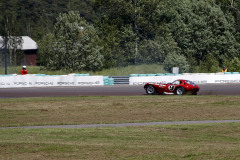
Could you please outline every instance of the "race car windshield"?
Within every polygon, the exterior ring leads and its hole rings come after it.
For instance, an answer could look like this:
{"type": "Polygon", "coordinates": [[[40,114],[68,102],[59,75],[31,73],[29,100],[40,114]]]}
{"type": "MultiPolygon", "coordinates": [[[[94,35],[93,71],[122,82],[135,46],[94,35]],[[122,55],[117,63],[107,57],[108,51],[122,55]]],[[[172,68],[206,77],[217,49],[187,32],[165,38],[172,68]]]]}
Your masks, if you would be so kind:
{"type": "Polygon", "coordinates": [[[194,82],[187,80],[186,82],[191,85],[195,86],[196,84],[194,82]]]}
{"type": "Polygon", "coordinates": [[[176,80],[171,83],[174,84],[179,85],[180,83],[180,81],[176,80]]]}

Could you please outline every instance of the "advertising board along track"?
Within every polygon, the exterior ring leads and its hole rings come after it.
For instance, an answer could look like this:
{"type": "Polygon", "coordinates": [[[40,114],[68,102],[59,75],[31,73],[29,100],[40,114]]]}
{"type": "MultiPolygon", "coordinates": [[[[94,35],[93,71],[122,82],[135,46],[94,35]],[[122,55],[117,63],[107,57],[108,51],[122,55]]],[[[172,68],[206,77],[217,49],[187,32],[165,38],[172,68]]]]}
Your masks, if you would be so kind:
{"type": "Polygon", "coordinates": [[[30,87],[47,87],[66,86],[99,86],[104,85],[103,80],[103,76],[91,76],[88,74],[79,74],[59,75],[50,75],[38,74],[30,75],[32,74],[24,75],[18,75],[15,74],[11,75],[1,75],[0,80],[0,88],[11,88],[30,87]]]}
{"type": "MultiPolygon", "coordinates": [[[[35,74],[21,75],[14,74],[10,75],[0,75],[0,88],[4,88],[37,87],[44,87],[67,86],[98,86],[107,85],[104,82],[106,76],[91,76],[88,74],[79,74],[59,75],[55,75],[35,74]]],[[[156,83],[168,83],[173,81],[177,79],[184,79],[192,81],[197,84],[217,84],[236,83],[240,83],[240,76],[239,72],[227,73],[194,73],[172,74],[148,74],[144,75],[139,73],[139,76],[130,76],[129,83],[123,83],[125,86],[126,84],[133,85],[143,85],[149,82],[156,83]]],[[[114,82],[110,84],[114,85],[114,82]]]]}
{"type": "Polygon", "coordinates": [[[129,80],[129,84],[132,85],[143,85],[147,83],[167,83],[172,82],[177,79],[184,79],[192,81],[197,84],[218,84],[235,83],[239,83],[240,85],[240,76],[239,72],[230,72],[224,73],[220,72],[222,73],[193,73],[173,74],[157,74],[148,76],[148,74],[144,75],[140,74],[138,75],[130,76],[129,80]]]}

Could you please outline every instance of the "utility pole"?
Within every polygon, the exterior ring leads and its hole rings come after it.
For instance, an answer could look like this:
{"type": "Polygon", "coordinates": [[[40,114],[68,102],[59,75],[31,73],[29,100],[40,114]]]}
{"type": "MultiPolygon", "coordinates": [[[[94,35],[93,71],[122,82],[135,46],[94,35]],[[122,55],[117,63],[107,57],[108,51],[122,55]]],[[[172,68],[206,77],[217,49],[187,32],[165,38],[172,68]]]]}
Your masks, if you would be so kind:
{"type": "Polygon", "coordinates": [[[7,53],[8,47],[7,46],[8,42],[8,38],[6,36],[4,39],[5,53],[5,75],[7,75],[7,53]]]}
{"type": "Polygon", "coordinates": [[[138,33],[137,18],[138,18],[137,15],[137,0],[134,0],[134,28],[136,36],[135,43],[135,58],[134,62],[135,60],[134,64],[138,63],[137,62],[138,50],[138,33]]]}

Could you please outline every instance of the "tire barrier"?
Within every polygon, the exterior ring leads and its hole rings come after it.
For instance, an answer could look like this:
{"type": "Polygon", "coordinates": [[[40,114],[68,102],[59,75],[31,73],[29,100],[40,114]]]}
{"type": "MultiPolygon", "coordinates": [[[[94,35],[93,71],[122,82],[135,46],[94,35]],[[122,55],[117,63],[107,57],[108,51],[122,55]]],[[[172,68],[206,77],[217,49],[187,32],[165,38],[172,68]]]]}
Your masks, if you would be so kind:
{"type": "Polygon", "coordinates": [[[75,74],[75,76],[91,76],[88,74],[75,74]]]}
{"type": "Polygon", "coordinates": [[[109,77],[110,76],[105,76],[103,77],[104,85],[114,85],[114,79],[109,77]]]}

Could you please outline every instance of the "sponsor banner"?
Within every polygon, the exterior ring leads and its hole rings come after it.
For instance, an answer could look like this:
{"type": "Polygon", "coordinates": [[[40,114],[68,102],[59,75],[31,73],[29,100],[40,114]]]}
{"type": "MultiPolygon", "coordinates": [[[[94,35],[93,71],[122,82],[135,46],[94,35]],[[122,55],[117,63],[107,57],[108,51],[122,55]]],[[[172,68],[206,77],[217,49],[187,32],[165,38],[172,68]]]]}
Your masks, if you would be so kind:
{"type": "Polygon", "coordinates": [[[99,85],[104,85],[103,78],[103,76],[91,76],[92,79],[95,79],[93,80],[91,82],[87,76],[80,77],[82,76],[77,76],[79,77],[75,79],[76,81],[76,86],[84,86],[99,85]],[[102,78],[99,78],[100,77],[102,78]]]}
{"type": "Polygon", "coordinates": [[[11,76],[4,76],[0,77],[0,88],[5,88],[24,87],[46,87],[65,86],[87,86],[100,85],[104,85],[103,80],[103,76],[84,76],[64,75],[60,75],[54,76],[46,75],[42,76],[32,75],[15,75],[11,76]]]}
{"type": "Polygon", "coordinates": [[[150,82],[153,83],[168,83],[178,79],[184,79],[192,81],[197,84],[217,83],[240,83],[240,74],[184,74],[186,75],[160,76],[155,76],[137,77],[130,77],[129,82],[130,85],[143,85],[150,82]]]}

